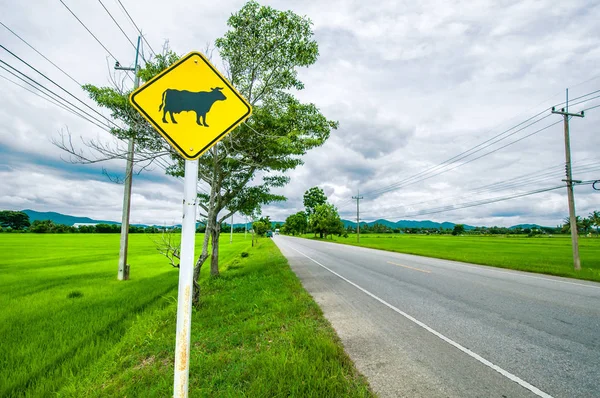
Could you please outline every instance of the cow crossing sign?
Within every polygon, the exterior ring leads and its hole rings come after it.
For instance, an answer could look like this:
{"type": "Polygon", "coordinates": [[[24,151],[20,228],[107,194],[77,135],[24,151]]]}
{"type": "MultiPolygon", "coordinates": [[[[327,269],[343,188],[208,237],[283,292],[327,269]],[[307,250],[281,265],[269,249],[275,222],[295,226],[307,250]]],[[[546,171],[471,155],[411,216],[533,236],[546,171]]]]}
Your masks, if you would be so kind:
{"type": "Polygon", "coordinates": [[[191,52],[130,94],[130,102],[185,159],[191,160],[196,159],[252,114],[251,106],[200,52],[191,52]]]}

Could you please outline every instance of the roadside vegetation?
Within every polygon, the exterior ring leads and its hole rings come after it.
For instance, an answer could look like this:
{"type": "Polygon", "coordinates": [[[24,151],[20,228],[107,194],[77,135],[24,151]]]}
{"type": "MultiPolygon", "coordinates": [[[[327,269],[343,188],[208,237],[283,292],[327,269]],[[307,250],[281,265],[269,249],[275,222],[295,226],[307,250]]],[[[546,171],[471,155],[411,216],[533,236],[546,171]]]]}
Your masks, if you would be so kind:
{"type": "Polygon", "coordinates": [[[538,273],[582,279],[600,282],[600,212],[594,211],[587,217],[577,217],[577,225],[580,236],[580,253],[582,270],[574,271],[571,245],[569,220],[565,218],[563,227],[547,228],[532,225],[513,228],[485,227],[467,227],[462,224],[456,224],[451,228],[399,228],[377,222],[370,225],[361,223],[360,230],[360,242],[357,242],[357,230],[351,225],[344,227],[335,207],[327,203],[327,198],[321,188],[313,187],[304,194],[305,210],[289,216],[280,230],[285,234],[314,239],[323,239],[333,242],[397,252],[458,261],[538,273]]]}
{"type": "MultiPolygon", "coordinates": [[[[10,397],[55,395],[61,397],[103,396],[156,397],[170,396],[172,387],[177,283],[178,272],[158,252],[151,235],[131,235],[129,260],[134,271],[131,281],[119,282],[116,278],[119,236],[111,234],[42,234],[1,234],[0,239],[3,255],[0,261],[0,372],[0,396],[10,397]]],[[[190,396],[372,396],[366,382],[354,369],[333,330],[270,239],[259,239],[253,248],[249,237],[234,233],[234,242],[220,245],[221,277],[211,279],[208,268],[201,276],[202,301],[193,313],[190,396]]],[[[197,250],[203,242],[199,234],[197,250]]]]}

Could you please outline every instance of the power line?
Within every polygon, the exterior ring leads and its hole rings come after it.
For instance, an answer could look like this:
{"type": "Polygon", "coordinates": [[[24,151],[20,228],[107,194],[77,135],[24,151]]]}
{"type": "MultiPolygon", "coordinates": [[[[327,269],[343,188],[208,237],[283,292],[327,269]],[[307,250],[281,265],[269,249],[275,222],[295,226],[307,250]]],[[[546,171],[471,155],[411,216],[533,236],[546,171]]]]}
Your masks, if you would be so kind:
{"type": "MultiPolygon", "coordinates": [[[[396,189],[406,184],[405,183],[418,177],[425,175],[463,159],[469,156],[473,153],[475,153],[492,145],[498,141],[492,143],[484,147],[484,145],[526,123],[545,113],[548,110],[544,110],[522,122],[473,147],[454,156],[435,166],[430,167],[423,171],[397,182],[370,192],[365,193],[365,195],[370,196],[379,195],[396,189]],[[478,148],[480,148],[476,151],[473,151],[478,148]]],[[[544,119],[549,116],[546,116],[538,120],[511,134],[511,136],[521,131],[525,128],[544,119]]],[[[502,138],[503,139],[509,136],[502,138]]]]}
{"type": "MultiPolygon", "coordinates": [[[[45,90],[49,92],[56,97],[60,98],[64,102],[68,104],[77,109],[104,126],[104,128],[108,128],[108,126],[104,125],[102,121],[96,118],[85,111],[54,92],[32,78],[23,73],[10,65],[4,61],[0,59],[0,63],[4,64],[14,71],[18,73],[34,83],[45,90]]],[[[7,68],[2,68],[4,69],[10,72],[7,68]]],[[[17,75],[11,72],[14,75],[18,77],[17,75]]]]}
{"type": "Polygon", "coordinates": [[[505,148],[560,123],[561,122],[556,122],[536,131],[483,154],[477,157],[473,158],[449,168],[445,168],[476,153],[517,133],[543,120],[549,116],[547,116],[533,122],[526,126],[490,144],[473,151],[475,147],[462,153],[471,152],[469,154],[459,157],[460,155],[454,157],[452,162],[447,164],[440,169],[438,164],[438,169],[435,173],[431,174],[435,168],[430,168],[431,170],[419,173],[404,180],[403,180],[388,188],[375,191],[377,195],[379,195],[423,181],[446,173],[460,167],[505,148]],[[424,178],[416,178],[420,176],[424,178]]]}
{"type": "MultiPolygon", "coordinates": [[[[83,118],[89,121],[82,115],[76,112],[57,101],[44,92],[39,90],[39,88],[37,92],[10,79],[0,74],[0,77],[22,88],[52,104],[58,106],[67,111],[75,115],[83,118]],[[45,96],[41,95],[40,93],[47,95],[45,96]]],[[[5,66],[0,65],[0,69],[1,68],[14,75],[18,78],[23,79],[16,75],[12,72],[4,67],[5,66]]],[[[24,81],[29,84],[35,88],[31,83],[24,81]]]]}
{"type": "MultiPolygon", "coordinates": [[[[365,193],[366,196],[376,196],[434,177],[481,158],[522,140],[541,131],[541,130],[496,149],[476,158],[469,160],[449,169],[442,170],[452,164],[464,159],[509,137],[512,136],[530,126],[543,120],[550,116],[547,115],[534,121],[510,134],[506,135],[509,132],[525,124],[543,114],[550,108],[547,108],[522,122],[459,154],[437,165],[431,167],[395,183],[380,188],[369,192],[365,193]],[[425,178],[418,179],[418,177],[423,177],[428,176],[425,178]]],[[[600,92],[600,89],[575,98],[574,100],[581,99],[600,92]]],[[[340,207],[347,206],[352,202],[349,199],[340,204],[340,207]]],[[[572,104],[576,105],[598,97],[594,97],[572,104]]],[[[548,128],[553,125],[545,127],[548,128]]]]}
{"type": "Polygon", "coordinates": [[[51,79],[34,67],[12,52],[2,45],[0,43],[0,47],[2,48],[14,57],[39,74],[66,93],[79,102],[98,115],[106,120],[111,124],[118,128],[121,128],[117,124],[81,100],[63,87],[51,79]]]}
{"type": "Polygon", "coordinates": [[[49,59],[20,36],[7,26],[3,23],[0,20],[0,24],[8,30],[19,39],[33,50],[47,61],[50,63],[59,70],[66,76],[74,82],[79,86],[81,87],[83,85],[80,83],[69,74],[49,59]]]}
{"type": "MultiPolygon", "coordinates": [[[[416,175],[408,178],[396,184],[396,187],[404,182],[403,187],[404,186],[416,183],[433,177],[439,175],[476,160],[482,157],[490,154],[522,140],[540,132],[549,128],[559,123],[560,121],[551,124],[545,127],[518,139],[510,142],[509,143],[484,154],[476,158],[470,159],[467,161],[457,165],[455,167],[448,169],[442,171],[417,180],[414,179],[416,175]],[[413,179],[413,181],[409,180],[413,179]]],[[[497,183],[491,184],[491,186],[495,186],[495,190],[513,188],[524,184],[522,181],[518,182],[516,181],[512,182],[509,180],[504,182],[504,185],[497,183]]],[[[529,180],[528,185],[532,182],[538,182],[554,177],[548,177],[546,174],[542,179],[538,178],[537,180],[529,180]]],[[[577,99],[581,99],[600,92],[599,90],[577,97],[577,99]]],[[[583,170],[577,170],[580,171],[594,171],[598,168],[594,167],[589,167],[598,164],[594,163],[583,170]]],[[[535,121],[519,130],[521,130],[534,124],[546,118],[545,117],[535,121]]],[[[589,101],[600,96],[591,98],[587,98],[579,102],[574,105],[589,101]]],[[[383,188],[378,191],[372,191],[381,194],[387,192],[394,189],[389,189],[385,192],[383,188]]],[[[488,146],[492,145],[506,138],[505,137],[492,143],[488,146]]],[[[431,168],[420,173],[422,175],[427,174],[428,170],[433,169],[431,168]]],[[[592,109],[600,107],[600,105],[596,105],[587,109],[592,109]]],[[[473,154],[474,152],[463,157],[463,159],[473,154]]],[[[534,192],[529,194],[538,193],[538,190],[534,192]]],[[[485,201],[485,203],[492,203],[494,202],[485,201]]],[[[513,135],[517,132],[514,132],[508,136],[513,135]]],[[[458,156],[453,157],[455,158],[450,158],[456,162],[454,159],[458,156]]],[[[525,196],[523,195],[517,195],[516,197],[525,196]]],[[[540,114],[534,116],[533,118],[540,115],[540,114]]],[[[444,207],[445,210],[448,206],[444,207]]],[[[425,214],[431,214],[430,212],[425,214]]],[[[468,150],[464,153],[469,152],[468,150]]],[[[551,188],[554,189],[559,189],[557,188],[551,188]]],[[[391,187],[393,188],[393,183],[391,187]]],[[[466,207],[471,207],[470,205],[466,207]]],[[[527,120],[531,120],[531,118],[527,120]]],[[[431,171],[428,172],[431,173],[431,171]]]]}
{"type": "Polygon", "coordinates": [[[564,188],[564,184],[559,186],[556,186],[547,188],[539,189],[519,194],[501,197],[497,197],[485,200],[470,202],[454,205],[449,205],[430,209],[409,214],[396,215],[392,216],[388,215],[385,217],[414,217],[419,216],[439,213],[484,205],[513,199],[550,191],[564,188]]]}
{"type": "Polygon", "coordinates": [[[115,19],[110,12],[102,2],[101,0],[98,0],[101,5],[108,14],[112,20],[132,46],[137,52],[137,48],[135,45],[130,39],[121,27],[120,25],[115,19]]]}
{"type": "Polygon", "coordinates": [[[151,51],[156,57],[156,53],[151,46],[144,36],[139,28],[125,7],[122,3],[121,0],[117,0],[120,5],[125,12],[129,19],[135,27],[139,34],[146,43],[151,51]]]}
{"type": "Polygon", "coordinates": [[[600,107],[600,105],[598,105],[588,108],[587,108],[582,111],[586,111],[600,107]]]}
{"type": "Polygon", "coordinates": [[[75,18],[88,32],[104,49],[114,60],[118,62],[117,58],[111,53],[108,49],[91,31],[77,16],[63,1],[64,0],[59,0],[64,6],[75,18]]]}
{"type": "MultiPolygon", "coordinates": [[[[452,199],[458,199],[470,197],[483,193],[496,193],[553,179],[559,180],[563,175],[564,163],[550,168],[556,171],[548,171],[542,172],[538,171],[510,179],[489,184],[467,192],[454,196],[439,198],[405,204],[400,206],[389,207],[385,209],[387,212],[410,207],[416,205],[452,199]]],[[[572,168],[579,173],[596,171],[600,170],[600,162],[594,162],[572,168]]]]}

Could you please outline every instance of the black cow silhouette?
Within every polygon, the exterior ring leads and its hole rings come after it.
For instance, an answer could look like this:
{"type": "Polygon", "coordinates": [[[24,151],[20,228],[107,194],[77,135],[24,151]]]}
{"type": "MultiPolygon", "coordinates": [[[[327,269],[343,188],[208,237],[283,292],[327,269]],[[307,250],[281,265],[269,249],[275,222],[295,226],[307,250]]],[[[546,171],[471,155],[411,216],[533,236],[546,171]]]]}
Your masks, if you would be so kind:
{"type": "Polygon", "coordinates": [[[193,92],[185,90],[168,89],[163,92],[162,101],[158,111],[163,111],[162,123],[167,123],[166,115],[168,112],[172,123],[177,124],[176,120],[174,119],[173,114],[185,111],[194,111],[196,114],[196,123],[201,126],[209,127],[206,121],[206,115],[210,110],[213,104],[217,101],[226,100],[226,96],[221,92],[222,87],[215,87],[209,91],[193,92]]]}

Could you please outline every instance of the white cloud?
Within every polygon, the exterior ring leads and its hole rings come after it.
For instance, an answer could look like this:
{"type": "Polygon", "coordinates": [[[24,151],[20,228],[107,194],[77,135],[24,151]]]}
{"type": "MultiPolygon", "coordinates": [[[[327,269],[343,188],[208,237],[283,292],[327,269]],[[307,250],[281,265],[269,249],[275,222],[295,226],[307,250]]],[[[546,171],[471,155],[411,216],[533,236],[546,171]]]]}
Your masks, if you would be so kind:
{"type": "MultiPolygon", "coordinates": [[[[531,173],[541,173],[564,162],[562,124],[443,174],[377,196],[369,194],[428,170],[564,99],[564,87],[571,86],[571,98],[600,89],[597,67],[600,60],[600,4],[582,0],[558,3],[547,1],[428,1],[399,4],[394,1],[277,1],[265,2],[279,9],[289,9],[312,18],[321,56],[313,67],[299,71],[307,89],[297,95],[304,101],[316,103],[329,119],[340,120],[340,127],[324,146],[306,155],[305,165],[290,173],[291,183],[279,191],[290,198],[290,202],[266,207],[263,213],[279,220],[302,208],[302,193],[314,185],[322,186],[344,214],[350,217],[356,204],[350,199],[359,188],[366,196],[361,206],[370,218],[400,219],[404,215],[445,205],[490,198],[561,184],[559,170],[551,180],[533,181],[528,186],[474,194],[477,187],[531,173]]],[[[77,138],[108,137],[106,133],[0,78],[4,101],[0,111],[0,177],[2,181],[0,207],[29,208],[119,220],[123,188],[101,179],[99,166],[82,173],[82,167],[60,163],[61,151],[49,143],[66,125],[77,138]]],[[[62,6],[49,6],[41,0],[18,3],[0,0],[5,23],[84,84],[108,85],[113,61],[62,6]]],[[[161,49],[165,38],[178,53],[201,49],[225,32],[227,17],[243,5],[244,0],[228,0],[213,4],[191,5],[188,1],[148,2],[129,0],[125,4],[155,50],[161,49]]],[[[525,221],[555,226],[567,213],[565,189],[538,195],[417,218],[480,224],[510,225],[525,221]]],[[[180,183],[158,178],[159,170],[134,182],[132,222],[167,222],[180,219],[180,183]]],[[[574,162],[598,162],[574,176],[583,180],[599,178],[600,162],[598,158],[600,107],[572,122],[572,149],[574,162]]],[[[134,51],[98,3],[67,3],[125,66],[133,62],[134,51]]],[[[76,85],[0,26],[1,42],[86,102],[92,104],[76,85]]],[[[583,216],[598,207],[598,194],[588,187],[577,187],[577,209],[583,216]]],[[[133,41],[136,33],[115,1],[106,4],[133,41]]],[[[600,104],[600,99],[591,99],[573,110],[600,104]]],[[[17,66],[18,61],[1,51],[0,58],[17,66]]],[[[553,116],[537,125],[537,129],[561,118],[553,116]]],[[[124,168],[119,161],[109,165],[112,172],[124,168]]],[[[512,139],[534,131],[533,126],[512,139]]]]}

